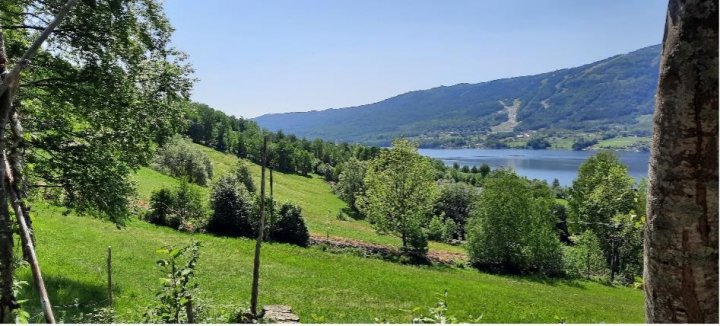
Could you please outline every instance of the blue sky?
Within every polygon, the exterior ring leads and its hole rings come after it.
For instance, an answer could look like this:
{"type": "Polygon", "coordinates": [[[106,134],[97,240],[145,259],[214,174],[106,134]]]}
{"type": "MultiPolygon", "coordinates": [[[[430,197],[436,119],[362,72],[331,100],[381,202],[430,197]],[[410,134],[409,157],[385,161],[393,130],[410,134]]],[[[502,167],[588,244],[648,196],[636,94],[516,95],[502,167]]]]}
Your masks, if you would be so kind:
{"type": "Polygon", "coordinates": [[[534,74],[580,65],[662,42],[667,0],[643,0],[588,1],[580,0],[447,0],[443,1],[375,0],[334,0],[330,1],[276,0],[249,1],[233,0],[166,0],[166,12],[176,30],[173,40],[174,45],[188,53],[198,79],[191,98],[236,116],[255,117],[266,113],[315,110],[367,104],[410,91],[460,83],[476,83],[500,78],[534,74]]]}

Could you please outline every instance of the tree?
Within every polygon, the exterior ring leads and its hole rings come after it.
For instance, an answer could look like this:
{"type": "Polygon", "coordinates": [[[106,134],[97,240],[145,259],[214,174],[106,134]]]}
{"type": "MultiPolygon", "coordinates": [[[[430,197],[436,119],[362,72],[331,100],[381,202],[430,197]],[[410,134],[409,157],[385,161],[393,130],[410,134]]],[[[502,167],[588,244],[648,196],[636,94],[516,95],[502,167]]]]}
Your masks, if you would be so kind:
{"type": "Polygon", "coordinates": [[[155,157],[153,167],[157,170],[175,177],[185,178],[194,183],[205,186],[213,176],[213,167],[208,155],[197,149],[192,147],[181,136],[173,136],[163,147],[159,148],[155,157]]]}
{"type": "Polygon", "coordinates": [[[272,225],[269,237],[274,241],[295,244],[304,247],[308,247],[309,237],[309,233],[302,216],[301,208],[299,206],[286,203],[280,207],[278,214],[278,218],[272,225]]]}
{"type": "MultiPolygon", "coordinates": [[[[192,70],[185,62],[185,55],[169,46],[172,29],[159,2],[152,0],[119,1],[99,0],[95,1],[80,1],[38,52],[31,65],[23,73],[22,83],[15,93],[14,111],[24,123],[24,133],[16,149],[26,156],[18,158],[25,182],[31,185],[40,184],[60,189],[66,205],[81,211],[91,211],[120,223],[129,214],[129,200],[133,187],[128,177],[133,170],[150,163],[153,143],[162,143],[170,136],[181,130],[186,110],[185,102],[192,84],[190,76],[192,70]]],[[[20,57],[29,41],[35,37],[36,29],[44,27],[59,6],[59,1],[23,0],[0,0],[0,17],[8,58],[20,57]]]]}
{"type": "Polygon", "coordinates": [[[254,237],[257,228],[256,223],[253,219],[254,207],[254,199],[242,183],[231,175],[226,175],[219,179],[213,188],[211,196],[211,204],[213,211],[207,226],[207,231],[214,234],[228,236],[233,236],[254,237]]]}
{"type": "Polygon", "coordinates": [[[236,165],[232,172],[237,181],[244,185],[244,186],[250,193],[254,194],[256,191],[256,187],[254,183],[248,167],[240,160],[236,165]]]}
{"type": "Polygon", "coordinates": [[[481,175],[483,178],[487,176],[490,172],[491,170],[490,166],[484,163],[483,163],[480,168],[479,171],[481,175]]]}
{"type": "Polygon", "coordinates": [[[644,276],[647,321],[653,323],[718,323],[718,46],[718,2],[707,0],[669,0],[660,68],[649,175],[645,260],[644,276]]]}
{"type": "Polygon", "coordinates": [[[457,227],[457,233],[461,239],[465,239],[465,225],[473,204],[476,201],[478,193],[477,189],[464,183],[459,183],[453,182],[440,187],[441,191],[438,199],[434,206],[434,213],[437,215],[443,215],[448,219],[454,221],[457,227]]]}
{"type": "Polygon", "coordinates": [[[623,165],[612,152],[601,152],[589,158],[581,165],[577,177],[569,191],[568,203],[569,207],[569,229],[572,234],[578,234],[590,229],[598,236],[607,261],[611,268],[611,281],[619,267],[616,263],[620,244],[618,236],[619,227],[612,220],[617,214],[628,214],[635,206],[634,180],[628,174],[627,167],[623,165]]]}
{"type": "Polygon", "coordinates": [[[545,138],[533,138],[527,142],[527,147],[531,149],[546,149],[552,146],[551,145],[545,138]]]}
{"type": "Polygon", "coordinates": [[[565,248],[565,252],[566,270],[568,274],[580,276],[589,279],[593,277],[604,277],[608,275],[608,268],[602,251],[600,247],[600,242],[597,236],[590,230],[585,230],[583,233],[570,237],[574,245],[565,248]]]}
{"type": "Polygon", "coordinates": [[[359,203],[360,210],[369,220],[378,232],[395,234],[402,239],[403,249],[424,254],[427,248],[421,248],[423,241],[427,244],[422,229],[430,219],[433,204],[437,196],[437,188],[434,181],[435,172],[431,162],[417,153],[416,145],[406,140],[394,140],[392,149],[383,152],[369,163],[364,180],[366,187],[365,195],[361,199],[359,203]]]}
{"type": "Polygon", "coordinates": [[[353,211],[359,211],[357,204],[358,198],[364,196],[365,188],[364,180],[367,168],[367,163],[353,158],[343,164],[342,171],[334,188],[335,193],[343,200],[346,202],[353,211]]]}
{"type": "Polygon", "coordinates": [[[484,188],[467,225],[468,241],[467,247],[470,260],[477,268],[499,271],[520,272],[537,272],[545,274],[555,274],[562,270],[562,260],[560,243],[554,229],[555,219],[551,212],[551,208],[554,201],[552,194],[548,188],[542,190],[534,189],[527,180],[516,175],[513,171],[501,169],[494,172],[486,179],[484,188]]]}

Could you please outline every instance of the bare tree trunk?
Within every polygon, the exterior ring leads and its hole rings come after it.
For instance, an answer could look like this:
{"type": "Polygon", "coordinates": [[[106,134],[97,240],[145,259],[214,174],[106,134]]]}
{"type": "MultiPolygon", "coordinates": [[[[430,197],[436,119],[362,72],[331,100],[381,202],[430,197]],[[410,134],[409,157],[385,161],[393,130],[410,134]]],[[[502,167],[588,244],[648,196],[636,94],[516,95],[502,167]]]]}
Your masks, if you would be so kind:
{"type": "Polygon", "coordinates": [[[261,182],[260,205],[260,215],[259,219],[258,232],[255,249],[253,271],[253,276],[251,296],[251,313],[258,318],[257,305],[259,286],[259,280],[260,258],[261,246],[263,239],[264,230],[265,208],[265,169],[267,162],[267,143],[268,137],[264,136],[261,163],[261,182]]]}
{"type": "Polygon", "coordinates": [[[656,105],[652,151],[650,163],[647,214],[648,218],[645,235],[644,270],[647,321],[653,323],[718,323],[718,4],[717,0],[669,0],[656,105]]]}

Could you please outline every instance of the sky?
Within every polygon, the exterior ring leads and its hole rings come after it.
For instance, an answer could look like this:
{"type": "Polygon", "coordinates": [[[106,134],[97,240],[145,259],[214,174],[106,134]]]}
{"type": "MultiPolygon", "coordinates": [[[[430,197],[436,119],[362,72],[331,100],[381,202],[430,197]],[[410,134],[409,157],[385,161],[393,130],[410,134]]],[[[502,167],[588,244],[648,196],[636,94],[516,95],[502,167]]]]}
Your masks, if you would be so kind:
{"type": "Polygon", "coordinates": [[[173,45],[188,54],[198,80],[192,93],[192,99],[233,115],[250,118],[269,113],[308,111],[368,104],[410,91],[464,83],[476,83],[502,78],[536,74],[581,65],[662,42],[667,0],[613,0],[593,1],[571,0],[435,0],[353,0],[166,0],[165,7],[169,20],[176,30],[173,36],[173,45]]]}

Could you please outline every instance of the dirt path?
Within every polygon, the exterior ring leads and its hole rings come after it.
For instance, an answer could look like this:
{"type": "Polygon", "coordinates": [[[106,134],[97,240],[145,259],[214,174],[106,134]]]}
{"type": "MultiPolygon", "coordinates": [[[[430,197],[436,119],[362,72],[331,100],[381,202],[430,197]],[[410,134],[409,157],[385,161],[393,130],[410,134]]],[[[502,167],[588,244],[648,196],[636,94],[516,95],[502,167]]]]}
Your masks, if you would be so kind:
{"type": "MultiPolygon", "coordinates": [[[[400,255],[399,250],[388,246],[373,244],[355,240],[335,237],[329,237],[331,238],[313,235],[310,238],[311,245],[326,245],[338,248],[352,248],[361,250],[365,253],[371,255],[392,256],[396,256],[400,255]]],[[[444,251],[434,250],[430,250],[427,255],[428,258],[431,262],[452,265],[467,261],[467,256],[462,253],[455,253],[444,251]]]]}

